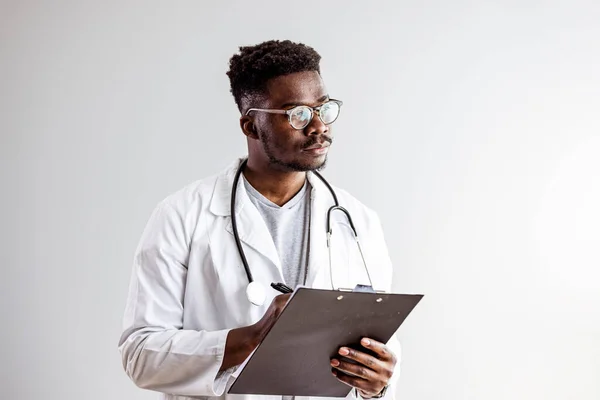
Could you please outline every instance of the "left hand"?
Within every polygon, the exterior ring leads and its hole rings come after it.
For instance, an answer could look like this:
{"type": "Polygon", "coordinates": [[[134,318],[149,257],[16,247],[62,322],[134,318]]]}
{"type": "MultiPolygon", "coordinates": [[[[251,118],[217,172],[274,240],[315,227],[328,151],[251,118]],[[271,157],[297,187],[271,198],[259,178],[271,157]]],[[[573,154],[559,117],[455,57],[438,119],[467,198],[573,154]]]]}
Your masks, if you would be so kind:
{"type": "Polygon", "coordinates": [[[346,384],[357,389],[363,398],[369,398],[378,395],[388,383],[393,373],[397,361],[396,357],[386,345],[369,338],[364,338],[360,341],[362,346],[376,354],[376,356],[372,356],[366,353],[346,347],[340,348],[338,352],[342,357],[356,361],[356,365],[338,358],[331,359],[332,372],[337,379],[346,384]]]}

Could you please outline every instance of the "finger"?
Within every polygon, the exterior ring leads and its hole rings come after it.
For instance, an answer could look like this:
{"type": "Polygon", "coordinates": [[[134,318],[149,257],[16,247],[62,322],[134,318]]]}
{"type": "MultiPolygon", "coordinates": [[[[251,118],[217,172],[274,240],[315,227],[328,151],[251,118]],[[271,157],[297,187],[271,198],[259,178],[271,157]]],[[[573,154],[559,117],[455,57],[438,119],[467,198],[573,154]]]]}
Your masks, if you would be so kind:
{"type": "Polygon", "coordinates": [[[288,294],[282,294],[278,295],[275,297],[277,302],[285,304],[289,299],[291,295],[291,293],[286,293],[288,294]]]}
{"type": "Polygon", "coordinates": [[[283,294],[274,297],[269,308],[265,314],[261,319],[270,326],[274,324],[274,323],[279,317],[283,311],[287,304],[290,296],[290,294],[283,294]]]}
{"type": "Polygon", "coordinates": [[[380,392],[375,390],[372,383],[362,378],[349,375],[337,370],[332,370],[333,375],[341,382],[353,388],[355,388],[369,395],[374,395],[380,392]]]}
{"type": "Polygon", "coordinates": [[[363,365],[372,370],[377,371],[381,370],[383,367],[383,363],[377,358],[369,354],[362,352],[358,350],[346,347],[342,347],[338,352],[341,356],[355,361],[358,363],[363,365]]]}
{"type": "Polygon", "coordinates": [[[336,359],[332,359],[330,364],[333,368],[346,374],[361,378],[369,381],[373,381],[378,379],[377,373],[373,370],[369,368],[362,364],[356,364],[336,359]]]}
{"type": "Polygon", "coordinates": [[[288,302],[291,295],[292,294],[283,294],[275,297],[274,301],[277,309],[280,312],[284,309],[288,302]]]}
{"type": "Polygon", "coordinates": [[[386,344],[382,343],[370,338],[363,338],[361,341],[361,345],[367,349],[372,351],[379,356],[379,359],[385,361],[391,361],[396,362],[396,357],[386,344]]]}
{"type": "Polygon", "coordinates": [[[292,293],[284,293],[286,294],[277,295],[280,297],[286,299],[286,301],[291,297],[292,293]]]}

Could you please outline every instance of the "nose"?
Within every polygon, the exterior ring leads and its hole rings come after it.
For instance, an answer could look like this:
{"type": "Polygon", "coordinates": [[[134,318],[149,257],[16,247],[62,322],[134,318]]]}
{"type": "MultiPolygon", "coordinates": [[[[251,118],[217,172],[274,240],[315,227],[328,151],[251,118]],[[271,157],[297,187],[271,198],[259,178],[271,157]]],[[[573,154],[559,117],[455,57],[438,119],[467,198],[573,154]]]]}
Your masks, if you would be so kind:
{"type": "Polygon", "coordinates": [[[313,117],[311,121],[304,130],[304,132],[307,136],[314,135],[319,135],[327,133],[329,131],[329,127],[322,122],[317,112],[313,109],[313,117]]]}

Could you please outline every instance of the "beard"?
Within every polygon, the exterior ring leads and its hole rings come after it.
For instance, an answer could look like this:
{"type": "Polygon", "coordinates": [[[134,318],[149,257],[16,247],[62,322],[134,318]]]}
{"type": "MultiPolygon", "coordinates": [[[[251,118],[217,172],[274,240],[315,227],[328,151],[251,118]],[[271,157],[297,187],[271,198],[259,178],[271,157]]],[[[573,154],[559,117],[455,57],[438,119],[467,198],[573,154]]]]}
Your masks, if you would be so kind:
{"type": "MultiPolygon", "coordinates": [[[[307,163],[303,163],[299,161],[285,161],[277,157],[269,140],[269,135],[263,132],[258,136],[263,146],[265,152],[271,164],[280,167],[288,171],[304,172],[311,171],[321,171],[326,167],[327,161],[327,154],[322,162],[307,163]]],[[[318,143],[317,139],[313,137],[304,144],[302,148],[306,148],[318,143]]],[[[326,136],[325,140],[332,144],[332,139],[326,136]]]]}

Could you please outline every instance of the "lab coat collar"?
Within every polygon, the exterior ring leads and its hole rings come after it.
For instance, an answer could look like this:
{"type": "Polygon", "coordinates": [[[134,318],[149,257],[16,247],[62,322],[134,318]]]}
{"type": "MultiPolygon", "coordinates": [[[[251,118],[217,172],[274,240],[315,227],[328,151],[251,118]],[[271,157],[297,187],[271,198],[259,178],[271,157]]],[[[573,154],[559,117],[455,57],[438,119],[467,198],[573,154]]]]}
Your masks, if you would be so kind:
{"type": "MultiPolygon", "coordinates": [[[[231,190],[236,173],[244,158],[239,158],[232,163],[218,176],[210,205],[210,211],[217,216],[230,216],[231,190]]],[[[245,202],[241,201],[240,191],[238,187],[235,209],[236,211],[236,215],[240,213],[244,206],[245,202]]]]}
{"type": "MultiPolygon", "coordinates": [[[[209,208],[212,213],[218,216],[230,216],[231,189],[237,170],[246,157],[237,159],[232,163],[218,176],[214,191],[209,208]]],[[[318,177],[309,171],[307,178],[312,188],[311,198],[314,200],[317,198],[321,200],[327,200],[325,196],[330,196],[328,189],[318,177]],[[321,196],[316,196],[318,192],[321,196]]],[[[236,215],[242,211],[246,203],[240,194],[241,191],[239,187],[235,206],[236,215]]],[[[313,203],[313,205],[321,205],[321,202],[313,203]]],[[[245,194],[245,187],[243,191],[245,194]]],[[[243,187],[241,184],[238,186],[243,187]]]]}
{"type": "MultiPolygon", "coordinates": [[[[326,219],[327,209],[334,204],[332,197],[324,183],[314,173],[308,172],[307,178],[312,188],[311,193],[310,233],[309,256],[306,283],[307,287],[331,288],[328,277],[329,265],[326,237],[326,219]]],[[[262,217],[256,208],[251,206],[250,200],[242,182],[238,182],[235,209],[240,240],[270,260],[279,270],[280,276],[283,280],[281,264],[274,242],[262,217]]],[[[238,158],[225,171],[218,176],[214,191],[209,208],[212,213],[218,216],[230,217],[231,190],[237,170],[245,158],[238,158]]],[[[231,220],[225,229],[233,235],[231,220]]]]}

